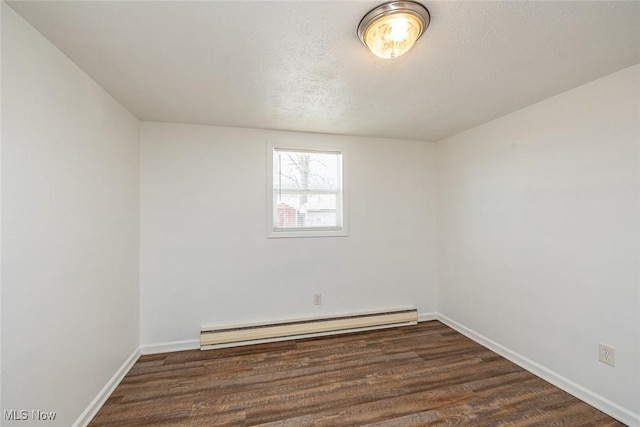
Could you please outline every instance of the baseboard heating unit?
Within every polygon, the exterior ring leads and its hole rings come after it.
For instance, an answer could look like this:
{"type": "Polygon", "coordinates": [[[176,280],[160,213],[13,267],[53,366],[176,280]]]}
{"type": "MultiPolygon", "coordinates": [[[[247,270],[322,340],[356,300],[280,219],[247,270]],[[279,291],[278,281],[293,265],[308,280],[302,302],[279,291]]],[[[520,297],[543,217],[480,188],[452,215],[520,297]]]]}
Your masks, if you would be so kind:
{"type": "Polygon", "coordinates": [[[200,342],[202,350],[244,345],[316,336],[328,335],[402,326],[415,325],[418,317],[416,308],[406,308],[402,309],[395,309],[311,318],[286,320],[262,323],[231,325],[219,327],[205,327],[201,329],[200,342]]]}

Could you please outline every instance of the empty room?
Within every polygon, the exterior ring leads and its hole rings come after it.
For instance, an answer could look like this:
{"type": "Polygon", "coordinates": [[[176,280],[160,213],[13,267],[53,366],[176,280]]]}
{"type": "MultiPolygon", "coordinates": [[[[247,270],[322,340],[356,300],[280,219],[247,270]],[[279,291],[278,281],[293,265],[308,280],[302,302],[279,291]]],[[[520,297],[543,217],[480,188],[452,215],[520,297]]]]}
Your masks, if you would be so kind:
{"type": "Polygon", "coordinates": [[[1,5],[0,286],[0,402],[2,426],[436,426],[640,426],[640,2],[634,1],[116,1],[4,1],[1,5]]]}

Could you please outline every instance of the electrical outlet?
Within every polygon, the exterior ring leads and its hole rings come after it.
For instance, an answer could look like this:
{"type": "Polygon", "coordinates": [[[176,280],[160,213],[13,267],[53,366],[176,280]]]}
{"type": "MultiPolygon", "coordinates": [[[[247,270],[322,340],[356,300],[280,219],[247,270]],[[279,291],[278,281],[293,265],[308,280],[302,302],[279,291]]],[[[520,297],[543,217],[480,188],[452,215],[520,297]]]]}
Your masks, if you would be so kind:
{"type": "Polygon", "coordinates": [[[314,293],[313,298],[314,305],[321,305],[322,303],[322,294],[315,294],[314,293]]]}
{"type": "Polygon", "coordinates": [[[615,366],[615,348],[611,346],[601,343],[599,343],[599,361],[611,366],[615,366]]]}

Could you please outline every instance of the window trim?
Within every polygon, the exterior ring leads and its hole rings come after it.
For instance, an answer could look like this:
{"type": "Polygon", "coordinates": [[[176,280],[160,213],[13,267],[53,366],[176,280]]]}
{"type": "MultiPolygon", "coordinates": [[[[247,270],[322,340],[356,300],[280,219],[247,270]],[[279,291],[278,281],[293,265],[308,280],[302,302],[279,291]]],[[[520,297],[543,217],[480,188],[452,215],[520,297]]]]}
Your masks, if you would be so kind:
{"type": "Polygon", "coordinates": [[[267,238],[289,238],[312,237],[348,237],[348,158],[347,147],[341,144],[305,142],[292,142],[284,141],[280,143],[267,142],[267,179],[266,185],[267,195],[266,212],[267,238]],[[342,156],[342,227],[330,227],[289,229],[285,230],[274,227],[274,221],[273,160],[274,150],[281,150],[304,151],[319,152],[324,153],[339,152],[342,156]]]}

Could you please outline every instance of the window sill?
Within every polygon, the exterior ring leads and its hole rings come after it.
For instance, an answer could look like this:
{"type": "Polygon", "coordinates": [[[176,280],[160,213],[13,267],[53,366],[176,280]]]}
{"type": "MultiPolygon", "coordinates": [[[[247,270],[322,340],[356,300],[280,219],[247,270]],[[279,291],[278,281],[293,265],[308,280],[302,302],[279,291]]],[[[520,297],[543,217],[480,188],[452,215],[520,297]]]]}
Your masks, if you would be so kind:
{"type": "Polygon", "coordinates": [[[289,230],[270,230],[267,234],[267,238],[304,238],[327,237],[347,237],[348,233],[346,229],[342,228],[337,229],[329,229],[289,230]]]}

